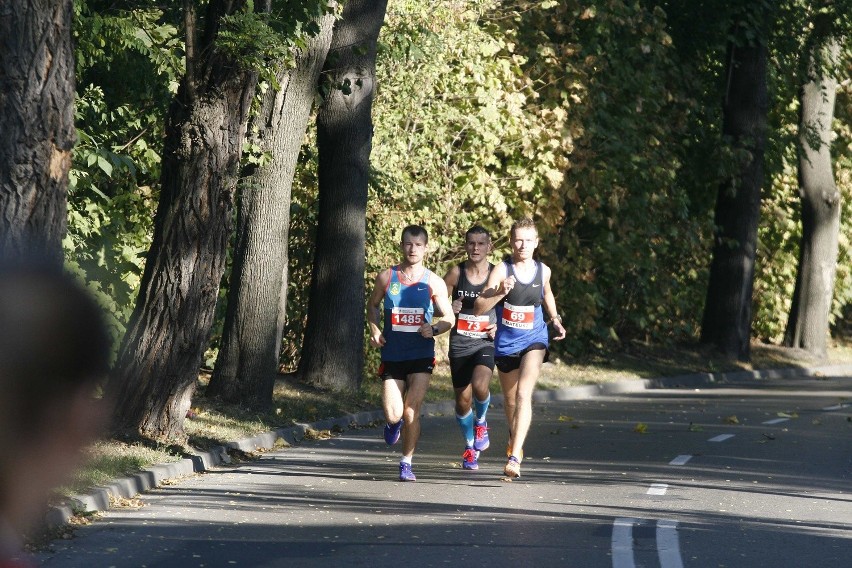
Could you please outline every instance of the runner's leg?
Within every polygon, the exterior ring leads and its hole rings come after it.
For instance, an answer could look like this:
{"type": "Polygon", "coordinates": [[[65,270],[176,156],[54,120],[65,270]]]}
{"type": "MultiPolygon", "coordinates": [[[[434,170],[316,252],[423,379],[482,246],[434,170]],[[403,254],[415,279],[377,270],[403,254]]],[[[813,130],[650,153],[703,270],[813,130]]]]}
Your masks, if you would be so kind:
{"type": "Polygon", "coordinates": [[[519,458],[522,456],[523,446],[530,426],[532,415],[532,395],[547,351],[543,349],[528,351],[522,356],[518,380],[516,384],[516,394],[515,398],[516,404],[514,419],[512,426],[512,445],[511,454],[519,458]]]}
{"type": "Polygon", "coordinates": [[[420,415],[422,404],[430,382],[431,373],[415,373],[408,375],[408,385],[405,394],[402,416],[405,424],[402,434],[403,448],[403,457],[412,458],[420,432],[420,415]]]}

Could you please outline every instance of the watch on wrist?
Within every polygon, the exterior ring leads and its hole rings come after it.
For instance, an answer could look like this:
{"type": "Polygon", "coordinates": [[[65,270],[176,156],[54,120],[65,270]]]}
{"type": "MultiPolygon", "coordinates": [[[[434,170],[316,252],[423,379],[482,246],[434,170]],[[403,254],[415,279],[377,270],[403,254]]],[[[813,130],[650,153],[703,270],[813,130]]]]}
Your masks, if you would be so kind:
{"type": "Polygon", "coordinates": [[[559,322],[561,325],[562,320],[561,316],[557,314],[552,316],[550,321],[551,325],[553,322],[559,322]]]}
{"type": "Polygon", "coordinates": [[[440,333],[438,326],[433,325],[432,327],[432,331],[433,337],[439,335],[440,333]]]}

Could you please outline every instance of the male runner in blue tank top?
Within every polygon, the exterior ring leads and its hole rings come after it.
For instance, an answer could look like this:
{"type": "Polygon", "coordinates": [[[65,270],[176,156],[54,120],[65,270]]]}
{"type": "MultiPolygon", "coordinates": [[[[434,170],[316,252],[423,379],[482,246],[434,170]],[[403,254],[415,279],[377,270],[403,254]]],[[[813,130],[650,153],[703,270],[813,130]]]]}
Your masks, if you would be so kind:
{"type": "Polygon", "coordinates": [[[428,242],[428,234],[422,226],[411,225],[403,229],[401,243],[403,258],[400,264],[378,274],[367,308],[371,344],[382,349],[382,362],[378,373],[383,381],[383,406],[387,423],[384,430],[384,437],[387,445],[394,445],[402,436],[403,444],[399,477],[400,481],[416,481],[412,468],[412,458],[420,432],[420,410],[428,388],[435,362],[434,336],[448,332],[455,322],[444,281],[422,265],[428,242]],[[436,305],[442,315],[440,320],[432,321],[436,305]]]}
{"type": "Polygon", "coordinates": [[[474,226],[465,233],[465,249],[468,257],[467,261],[451,267],[444,278],[452,303],[453,311],[456,315],[456,322],[451,332],[449,353],[452,381],[455,393],[455,404],[456,418],[465,441],[465,448],[462,458],[462,468],[468,470],[478,470],[478,454],[490,446],[486,416],[490,401],[490,381],[493,374],[495,318],[494,310],[479,316],[473,315],[473,306],[476,298],[484,288],[493,265],[487,260],[492,248],[490,234],[482,226],[474,226]]]}
{"type": "Polygon", "coordinates": [[[503,472],[509,477],[520,477],[520,465],[523,458],[523,447],[532,419],[532,394],[543,363],[547,359],[549,342],[548,330],[542,309],[543,304],[557,333],[553,340],[564,339],[566,332],[557,311],[555,299],[550,286],[550,268],[534,259],[533,254],[539,243],[537,231],[532,219],[526,218],[514,222],[510,234],[512,257],[493,269],[484,290],[475,302],[474,313],[481,314],[496,306],[497,330],[495,341],[495,363],[498,369],[504,398],[504,408],[509,427],[508,460],[503,472]]]}

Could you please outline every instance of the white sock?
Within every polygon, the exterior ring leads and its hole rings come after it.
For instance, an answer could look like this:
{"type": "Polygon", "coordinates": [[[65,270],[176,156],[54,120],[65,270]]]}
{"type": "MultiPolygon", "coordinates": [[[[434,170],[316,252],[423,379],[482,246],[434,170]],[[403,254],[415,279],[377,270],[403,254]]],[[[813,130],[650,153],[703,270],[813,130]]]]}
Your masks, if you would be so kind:
{"type": "Polygon", "coordinates": [[[401,463],[406,463],[410,465],[412,464],[412,457],[408,456],[403,456],[400,462],[401,463]]]}

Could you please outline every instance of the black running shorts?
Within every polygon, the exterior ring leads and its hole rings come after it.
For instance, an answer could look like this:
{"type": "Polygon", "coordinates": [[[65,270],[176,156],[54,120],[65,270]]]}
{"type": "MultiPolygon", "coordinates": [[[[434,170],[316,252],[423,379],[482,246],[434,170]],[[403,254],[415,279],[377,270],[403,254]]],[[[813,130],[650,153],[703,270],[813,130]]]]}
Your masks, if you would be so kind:
{"type": "Polygon", "coordinates": [[[460,357],[450,357],[450,364],[453,387],[457,389],[464,388],[471,384],[472,377],[475,367],[479,365],[483,365],[493,370],[495,364],[493,343],[484,346],[474,353],[460,357]]]}
{"type": "Polygon", "coordinates": [[[546,363],[549,359],[549,351],[544,343],[535,342],[520,352],[508,355],[496,357],[495,360],[495,364],[499,371],[506,373],[511,372],[520,368],[521,360],[526,353],[537,350],[545,350],[545,355],[544,360],[546,363]]]}
{"type": "Polygon", "coordinates": [[[424,358],[404,361],[382,361],[378,371],[378,376],[383,380],[393,379],[405,381],[410,374],[425,373],[431,374],[435,365],[435,358],[424,358]]]}

